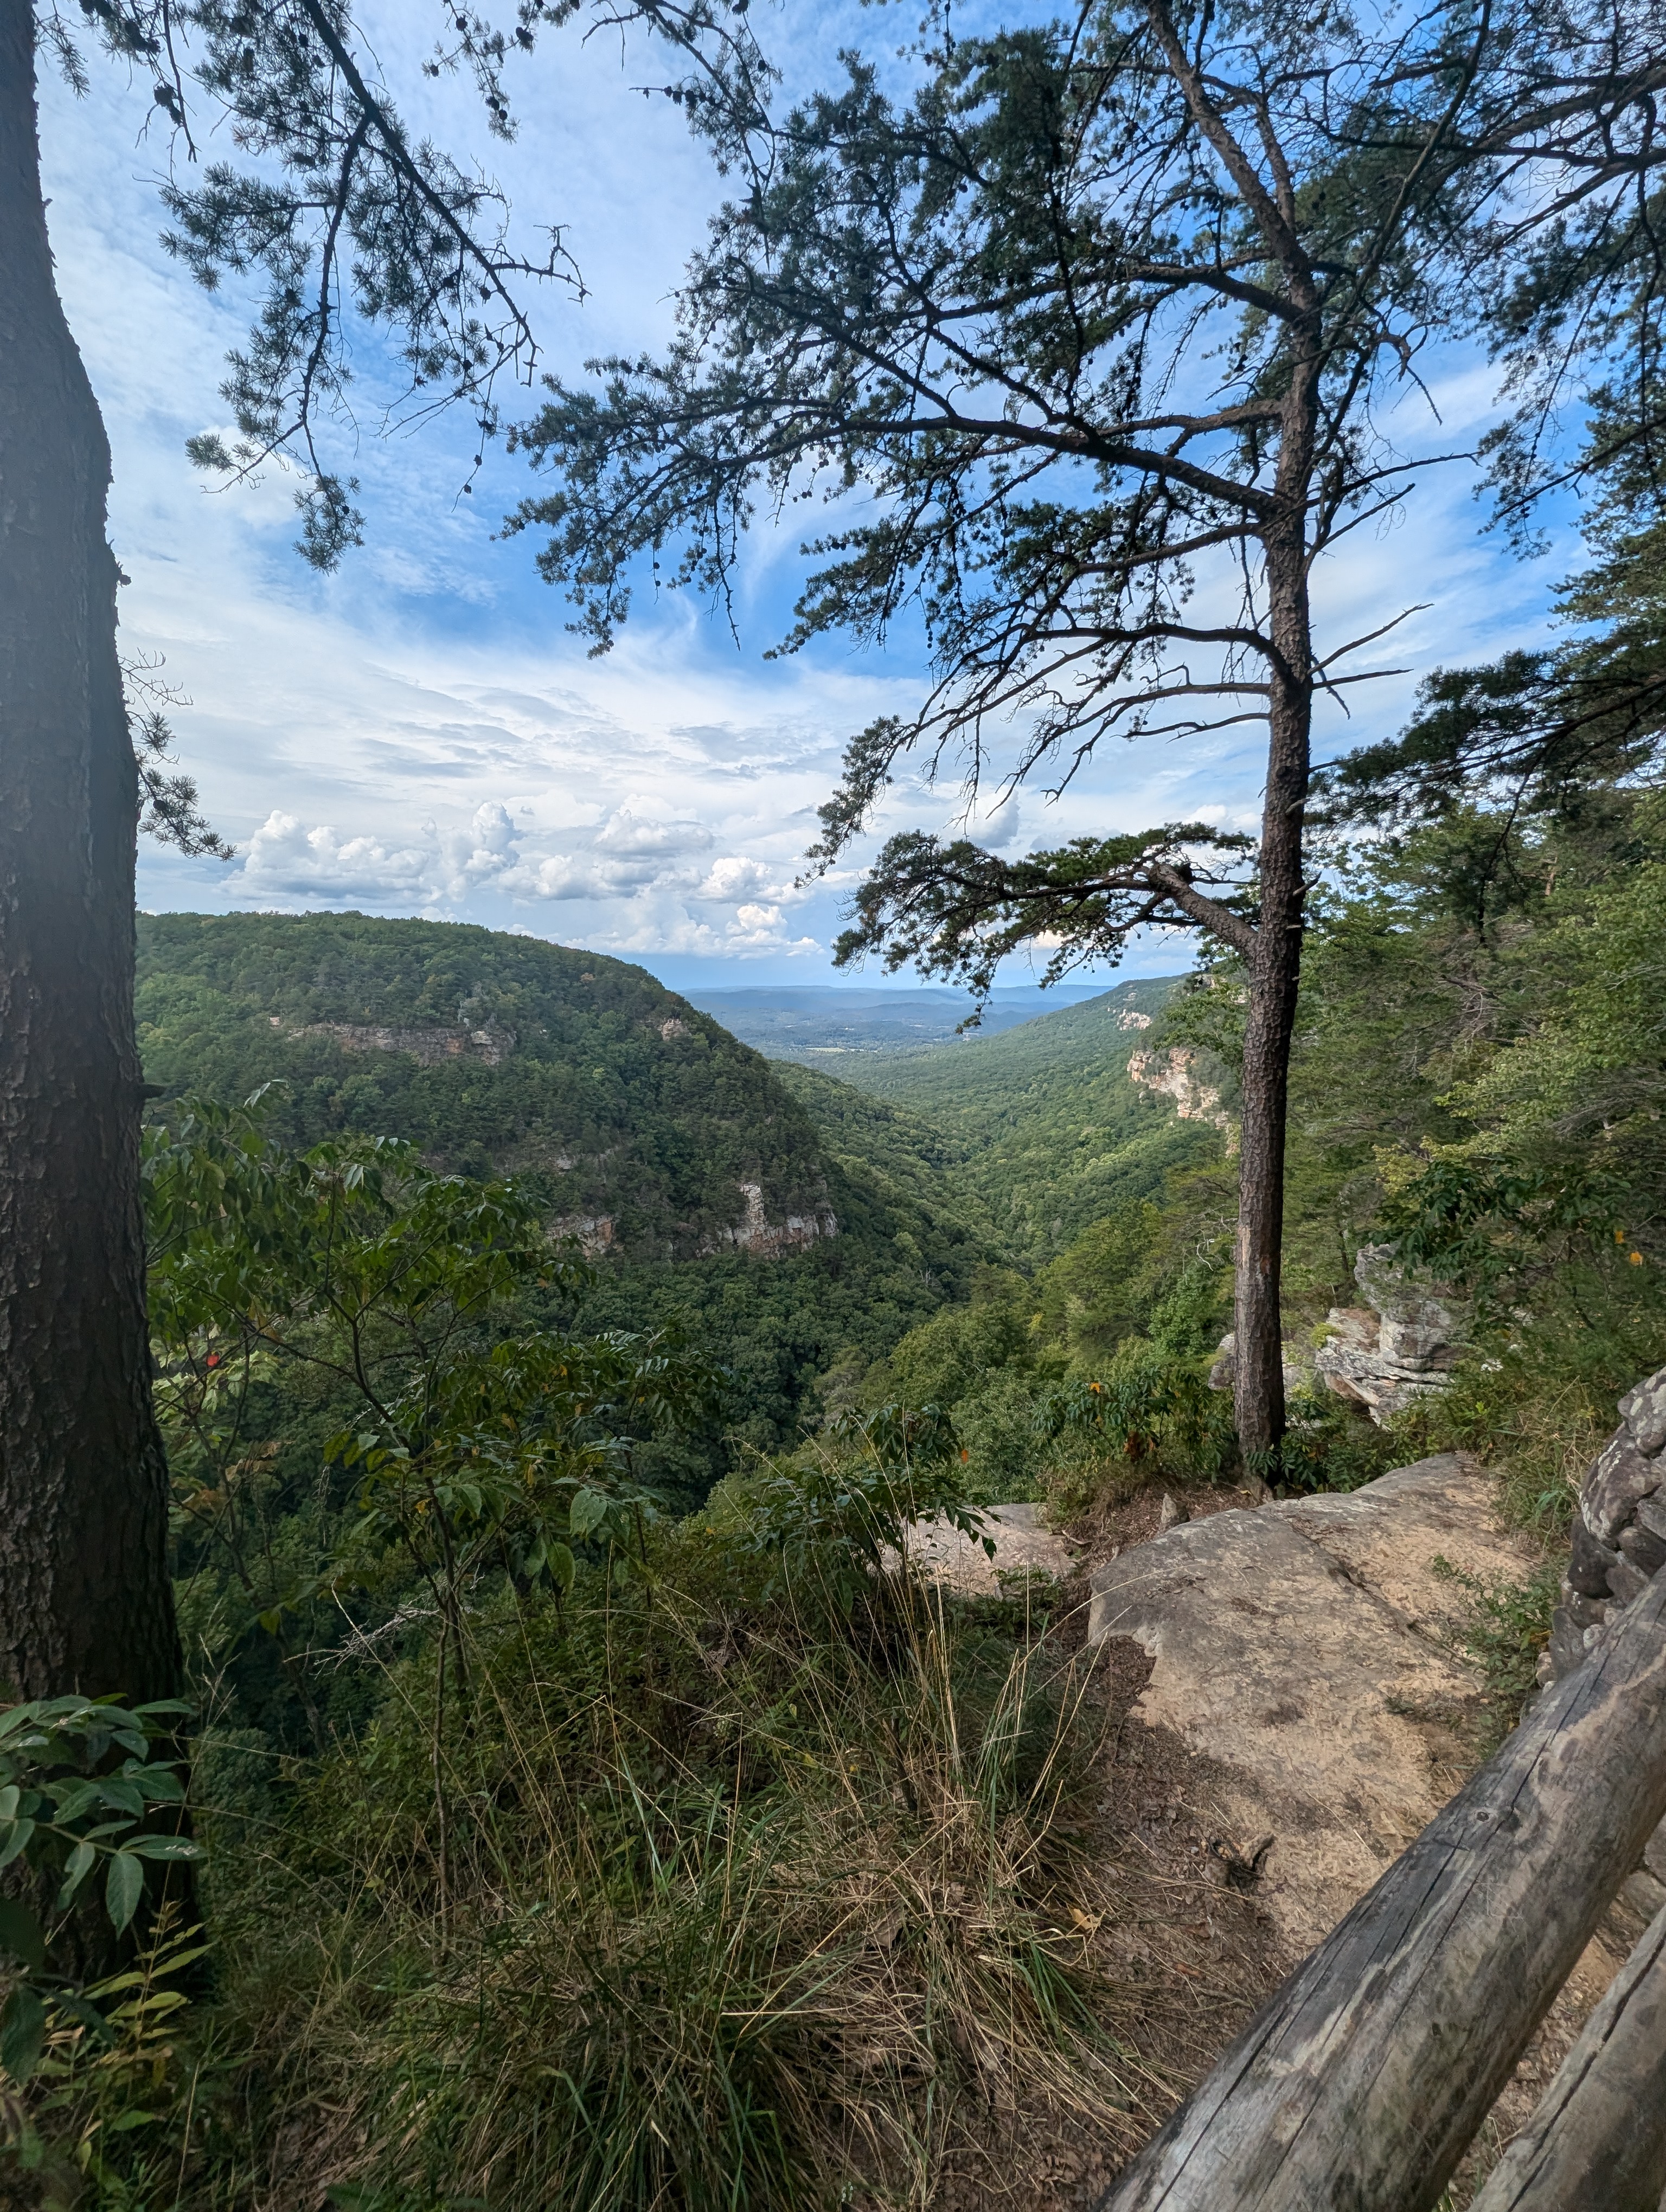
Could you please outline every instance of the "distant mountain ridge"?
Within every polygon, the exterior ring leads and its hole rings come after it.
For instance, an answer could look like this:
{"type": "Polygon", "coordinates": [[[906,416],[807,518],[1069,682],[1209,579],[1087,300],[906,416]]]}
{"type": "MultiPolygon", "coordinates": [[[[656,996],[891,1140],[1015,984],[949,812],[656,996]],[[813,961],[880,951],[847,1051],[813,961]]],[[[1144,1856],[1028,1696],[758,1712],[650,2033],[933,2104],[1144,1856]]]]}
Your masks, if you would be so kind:
{"type": "Polygon", "coordinates": [[[776,1060],[796,1060],[844,1074],[840,1063],[850,1055],[887,1054],[967,1042],[969,1036],[992,1035],[1097,993],[1093,986],[1061,985],[1055,994],[1034,985],[998,987],[986,1008],[978,1030],[958,1033],[976,1008],[971,994],[945,987],[865,987],[854,985],[748,986],[694,988],[686,994],[693,1004],[718,1018],[733,1033],[776,1060]]]}

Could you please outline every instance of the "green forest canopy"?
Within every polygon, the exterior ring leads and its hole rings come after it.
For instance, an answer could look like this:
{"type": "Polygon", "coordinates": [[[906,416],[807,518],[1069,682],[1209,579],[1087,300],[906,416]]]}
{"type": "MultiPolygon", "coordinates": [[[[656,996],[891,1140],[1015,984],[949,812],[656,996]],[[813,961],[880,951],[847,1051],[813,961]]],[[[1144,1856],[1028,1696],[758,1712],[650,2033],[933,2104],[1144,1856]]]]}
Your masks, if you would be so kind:
{"type": "Polygon", "coordinates": [[[1213,1133],[1183,1124],[1127,1080],[1125,1048],[1144,1032],[1112,1030],[1093,1007],[1158,1005],[1171,985],[1141,983],[993,1038],[941,1048],[973,1080],[930,1099],[926,1055],[896,1064],[897,1090],[927,1083],[926,1110],[860,1091],[808,1068],[767,1061],[639,968],[586,951],[448,922],[319,915],[140,916],[138,1018],[147,1078],[162,1091],[153,1115],[189,1093],[239,1102],[265,1084],[271,1133],[295,1147],[349,1133],[407,1139],[436,1166],[475,1176],[514,1173],[531,1184],[550,1217],[583,1237],[599,1267],[583,1302],[584,1326],[641,1328],[681,1314],[733,1377],[723,1429],[684,1471],[697,1491],[744,1445],[772,1449],[797,1437],[818,1377],[841,1362],[870,1364],[945,1304],[962,1301],[988,1267],[1046,1255],[1098,1212],[1159,1188],[1165,1166],[1219,1148],[1213,1133]],[[745,1183],[757,1184],[768,1225],[815,1224],[767,1257],[724,1241],[745,1218],[745,1183]],[[1002,1133],[994,1147],[971,1103],[980,1074],[996,1078],[989,1112],[1002,1133]]]}

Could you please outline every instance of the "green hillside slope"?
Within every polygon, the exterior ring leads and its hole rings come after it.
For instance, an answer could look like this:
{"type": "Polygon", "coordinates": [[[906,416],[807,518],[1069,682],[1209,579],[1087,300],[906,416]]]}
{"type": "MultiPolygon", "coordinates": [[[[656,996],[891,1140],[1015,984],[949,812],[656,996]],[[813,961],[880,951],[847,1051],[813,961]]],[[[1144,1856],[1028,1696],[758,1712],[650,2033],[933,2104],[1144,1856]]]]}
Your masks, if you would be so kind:
{"type": "Polygon", "coordinates": [[[1173,994],[1178,978],[1132,980],[1099,996],[990,1037],[972,1036],[951,1048],[849,1062],[840,1072],[859,1088],[932,1124],[939,1133],[958,1209],[1026,1265],[1043,1262],[1096,1220],[1125,1202],[1158,1195],[1169,1170],[1218,1157],[1222,1139],[1213,1127],[1178,1118],[1171,1103],[1133,1083],[1127,1062],[1146,1033],[1139,1017],[1155,1017],[1173,994]]]}
{"type": "Polygon", "coordinates": [[[854,1346],[877,1358],[909,1328],[963,1291],[982,1249],[952,1209],[940,1212],[909,1145],[885,1136],[885,1109],[872,1109],[866,1142],[825,1141],[806,1107],[766,1060],[636,966],[467,925],[328,915],[139,917],[138,1018],[146,1079],[161,1090],[152,1112],[187,1092],[237,1100],[271,1081],[273,1132],[297,1146],[344,1131],[404,1137],[456,1172],[521,1174],[598,1261],[597,1279],[584,1304],[587,1326],[643,1327],[677,1311],[736,1376],[723,1429],[692,1480],[721,1471],[739,1443],[769,1448],[795,1437],[812,1380],[854,1346]]]}
{"type": "Polygon", "coordinates": [[[560,1213],[592,1224],[588,1237],[635,1259],[686,1258],[721,1247],[747,1220],[746,1184],[761,1191],[766,1228],[811,1240],[831,1203],[814,1127],[757,1054],[638,968],[599,956],[462,925],[320,915],[141,917],[138,971],[139,1036],[148,1078],[170,1093],[190,1089],[231,1097],[278,1078],[288,1088],[275,1107],[277,1129],[291,1142],[309,1143],[343,1128],[401,1135],[459,1172],[535,1172],[560,1213]]]}

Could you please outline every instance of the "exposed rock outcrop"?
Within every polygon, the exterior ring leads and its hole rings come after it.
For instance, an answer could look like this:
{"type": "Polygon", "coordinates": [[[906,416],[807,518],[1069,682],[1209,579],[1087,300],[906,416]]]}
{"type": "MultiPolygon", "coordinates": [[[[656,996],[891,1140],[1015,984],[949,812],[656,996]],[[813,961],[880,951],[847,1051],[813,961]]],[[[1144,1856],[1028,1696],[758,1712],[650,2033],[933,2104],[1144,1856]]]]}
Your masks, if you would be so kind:
{"type": "Polygon", "coordinates": [[[1189,1750],[1218,1763],[1220,1825],[1245,1848],[1261,1836],[1274,1838],[1258,1892],[1293,1952],[1317,1942],[1432,1817],[1460,1779],[1481,1687],[1476,1671],[1455,1654],[1450,1617],[1462,1609],[1437,1560],[1490,1582],[1519,1580],[1530,1562],[1530,1548],[1499,1523],[1485,1474],[1459,1455],[1444,1455],[1392,1473],[1347,1495],[1321,1495],[1186,1522],[1123,1553],[1092,1574],[1089,1641],[1131,1636],[1152,1656],[1152,1673],[1130,1717],[1177,1733],[1189,1750]]]}
{"type": "Polygon", "coordinates": [[[574,1214],[554,1218],[549,1224],[550,1233],[557,1238],[569,1237],[575,1239],[587,1257],[599,1257],[613,1249],[616,1240],[615,1222],[611,1217],[604,1215],[591,1216],[574,1214]]]}
{"type": "Polygon", "coordinates": [[[1219,1087],[1205,1081],[1197,1072],[1198,1054],[1190,1047],[1178,1045],[1164,1048],[1139,1048],[1131,1054],[1127,1066],[1130,1079],[1140,1085],[1171,1100],[1180,1119],[1202,1121],[1226,1133],[1230,1150],[1236,1149],[1236,1123],[1222,1103],[1219,1087]]]}
{"type": "Polygon", "coordinates": [[[1327,1323],[1329,1334],[1313,1360],[1314,1370],[1334,1392],[1365,1406],[1379,1424],[1402,1411],[1427,1392],[1442,1388],[1461,1355],[1466,1335],[1466,1317],[1461,1302],[1444,1289],[1412,1284],[1395,1267],[1389,1246],[1362,1246],[1353,1271],[1365,1303],[1359,1307],[1331,1309],[1327,1323]]]}
{"type": "Polygon", "coordinates": [[[984,1526],[978,1539],[967,1536],[950,1523],[935,1520],[910,1523],[904,1536],[909,1559],[924,1577],[966,1596],[998,1595],[1006,1579],[1035,1574],[1061,1582],[1073,1571],[1076,1557],[1064,1537],[1047,1527],[1041,1506],[1022,1502],[980,1509],[984,1526]],[[984,1537],[995,1545],[993,1555],[985,1549],[984,1537]]]}
{"type": "Polygon", "coordinates": [[[515,1032],[494,1024],[483,1028],[409,1027],[326,1022],[306,1024],[301,1035],[329,1036],[348,1051],[364,1052],[376,1050],[408,1054],[423,1065],[438,1065],[453,1059],[469,1058],[495,1067],[508,1056],[516,1042],[515,1032]]]}
{"type": "MultiPolygon", "coordinates": [[[[1643,1380],[1618,1403],[1621,1423],[1594,1460],[1582,1483],[1579,1510],[1573,1522],[1571,1550],[1548,1644],[1539,1662],[1539,1680],[1547,1686],[1577,1668],[1619,1613],[1666,1567],[1666,1367],[1643,1380]]],[[[1643,1865],[1626,1883],[1626,1895],[1634,1908],[1650,1918],[1666,1904],[1666,1824],[1662,1824],[1645,1850],[1643,1865]]]]}
{"type": "Polygon", "coordinates": [[[763,1256],[774,1256],[784,1251],[806,1248],[822,1238],[831,1238],[838,1233],[837,1218],[825,1204],[807,1214],[789,1213],[781,1224],[768,1221],[762,1188],[757,1182],[742,1182],[737,1186],[743,1197],[745,1209],[741,1223],[721,1231],[720,1243],[763,1256]]]}
{"type": "Polygon", "coordinates": [[[1579,1511],[1574,1521],[1571,1553],[1548,1647],[1541,1662],[1541,1680],[1560,1679],[1580,1663],[1616,1610],[1639,1596],[1666,1564],[1666,1368],[1641,1382],[1620,1401],[1620,1424],[1593,1462],[1582,1484],[1579,1511]]]}

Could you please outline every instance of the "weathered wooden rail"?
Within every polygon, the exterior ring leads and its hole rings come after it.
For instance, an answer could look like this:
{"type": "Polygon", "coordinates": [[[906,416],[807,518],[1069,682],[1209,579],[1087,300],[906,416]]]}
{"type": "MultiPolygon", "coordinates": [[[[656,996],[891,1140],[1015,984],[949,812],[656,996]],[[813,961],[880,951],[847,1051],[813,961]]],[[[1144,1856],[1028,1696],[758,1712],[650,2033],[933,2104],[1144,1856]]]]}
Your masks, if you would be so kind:
{"type": "MultiPolygon", "coordinates": [[[[1637,1599],[1584,1665],[1554,1689],[1299,1967],[1101,2203],[1100,2212],[1425,2212],[1434,2205],[1529,2039],[1666,1810],[1666,1572],[1637,1599]]],[[[1658,2083],[1666,2026],[1657,1999],[1661,1969],[1639,1956],[1633,1996],[1617,1996],[1619,2042],[1603,2073],[1658,2083]]],[[[1597,2087],[1567,2091],[1561,2112],[1543,2115],[1550,2155],[1578,2156],[1575,2136],[1596,2124],[1597,2087]]],[[[1522,2212],[1659,2202],[1662,2175],[1653,2197],[1502,2196],[1496,2204],[1522,2212]]]]}
{"type": "Polygon", "coordinates": [[[1471,2212],[1567,2212],[1567,2207],[1601,2208],[1601,2212],[1657,2212],[1666,2187],[1666,1912],[1664,1908],[1651,1925],[1584,2027],[1527,2127],[1517,2137],[1472,2206],[1471,2212]]]}

